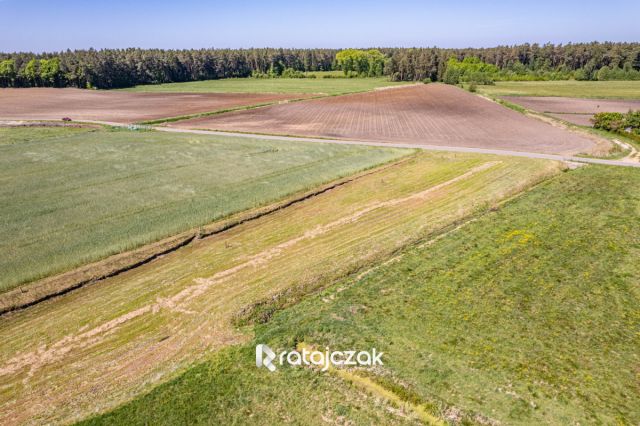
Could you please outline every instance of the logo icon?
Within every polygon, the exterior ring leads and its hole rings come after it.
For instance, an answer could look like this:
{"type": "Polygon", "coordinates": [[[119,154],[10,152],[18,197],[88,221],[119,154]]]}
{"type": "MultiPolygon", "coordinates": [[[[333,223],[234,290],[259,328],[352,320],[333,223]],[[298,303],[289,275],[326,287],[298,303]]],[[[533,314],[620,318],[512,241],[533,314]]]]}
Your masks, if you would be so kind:
{"type": "Polygon", "coordinates": [[[378,365],[383,366],[382,356],[384,352],[378,352],[375,347],[370,351],[359,351],[352,350],[331,352],[328,347],[324,352],[311,349],[310,351],[304,346],[301,350],[285,351],[280,352],[278,356],[270,347],[265,344],[258,344],[256,347],[256,367],[265,367],[272,372],[276,371],[275,361],[281,366],[286,364],[293,366],[314,366],[321,367],[322,371],[326,371],[332,366],[367,366],[372,367],[378,365]]]}
{"type": "Polygon", "coordinates": [[[273,372],[276,370],[276,366],[271,362],[276,359],[276,355],[270,347],[264,344],[258,344],[256,347],[256,367],[266,367],[269,371],[273,372]]]}

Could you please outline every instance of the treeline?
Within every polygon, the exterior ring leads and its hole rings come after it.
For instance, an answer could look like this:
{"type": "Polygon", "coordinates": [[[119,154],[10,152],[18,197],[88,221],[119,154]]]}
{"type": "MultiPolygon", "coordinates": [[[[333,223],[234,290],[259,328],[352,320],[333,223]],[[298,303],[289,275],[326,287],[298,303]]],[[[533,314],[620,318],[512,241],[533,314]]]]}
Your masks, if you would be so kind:
{"type": "Polygon", "coordinates": [[[559,45],[547,44],[543,45],[527,44],[512,46],[502,46],[491,48],[450,49],[428,48],[398,49],[379,49],[391,58],[384,72],[394,80],[421,80],[442,81],[449,61],[452,57],[460,62],[469,57],[478,58],[481,62],[495,66],[500,70],[501,80],[557,80],[574,78],[580,80],[597,80],[602,67],[607,67],[607,71],[600,73],[601,79],[632,79],[640,69],[640,43],[630,43],[595,42],[589,43],[559,45]]]}
{"type": "Polygon", "coordinates": [[[239,77],[248,77],[255,73],[273,73],[280,76],[286,69],[305,71],[316,71],[331,70],[338,50],[326,49],[237,49],[164,50],[150,49],[130,49],[79,50],[36,55],[32,53],[0,53],[0,87],[35,87],[39,86],[93,88],[107,89],[129,87],[141,84],[153,84],[239,77]]]}
{"type": "Polygon", "coordinates": [[[99,88],[103,89],[128,87],[140,84],[151,84],[237,77],[295,75],[299,72],[339,70],[360,75],[386,75],[392,80],[421,80],[444,81],[446,69],[453,59],[461,63],[466,58],[477,58],[480,62],[498,68],[499,79],[516,80],[541,80],[574,78],[586,80],[607,79],[640,79],[640,43],[594,43],[558,45],[547,44],[543,45],[533,44],[476,49],[407,48],[382,48],[377,50],[295,49],[211,49],[189,50],[125,49],[83,50],[41,54],[25,53],[0,53],[0,87],[32,87],[37,86],[99,88]]]}
{"type": "Polygon", "coordinates": [[[578,80],[590,80],[594,79],[599,81],[616,80],[640,80],[640,70],[634,69],[633,62],[628,62],[621,67],[617,65],[603,66],[593,75],[587,74],[585,67],[574,71],[564,69],[549,70],[545,69],[529,70],[518,62],[517,67],[509,67],[501,69],[494,65],[483,62],[477,57],[466,56],[461,62],[454,57],[448,59],[442,81],[448,84],[469,83],[488,85],[492,84],[496,81],[529,80],[566,80],[572,78],[578,80]]]}

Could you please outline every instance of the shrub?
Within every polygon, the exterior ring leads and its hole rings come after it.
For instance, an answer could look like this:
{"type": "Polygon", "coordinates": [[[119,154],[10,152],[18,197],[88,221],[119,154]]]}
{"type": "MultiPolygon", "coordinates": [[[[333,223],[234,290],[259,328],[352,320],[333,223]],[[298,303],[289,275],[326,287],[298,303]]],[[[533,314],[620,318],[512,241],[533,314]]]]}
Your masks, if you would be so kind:
{"type": "Polygon", "coordinates": [[[304,72],[295,70],[296,69],[291,68],[287,68],[282,72],[281,77],[284,78],[306,78],[304,72]]]}
{"type": "Polygon", "coordinates": [[[574,74],[574,79],[578,81],[587,81],[592,79],[590,73],[586,70],[581,68],[581,69],[576,70],[574,74]]]}
{"type": "Polygon", "coordinates": [[[455,85],[459,83],[461,74],[460,70],[454,68],[448,67],[445,71],[443,75],[443,79],[444,83],[449,84],[455,85]]]}
{"type": "Polygon", "coordinates": [[[463,61],[459,61],[455,58],[450,58],[447,62],[447,66],[443,75],[443,81],[448,84],[457,84],[460,82],[473,82],[476,84],[494,84],[494,76],[498,75],[499,69],[494,65],[486,63],[475,57],[466,57],[463,61]]]}
{"type": "Polygon", "coordinates": [[[617,80],[640,80],[640,72],[634,69],[629,66],[623,67],[625,68],[604,66],[596,73],[596,77],[598,81],[617,80]]]}
{"type": "Polygon", "coordinates": [[[273,69],[266,73],[259,71],[255,71],[250,75],[254,78],[262,79],[277,78],[281,77],[284,78],[316,78],[315,74],[307,76],[304,72],[296,70],[292,68],[285,68],[280,75],[273,69]]]}
{"type": "Polygon", "coordinates": [[[630,111],[626,114],[618,113],[609,113],[605,112],[596,114],[592,120],[595,129],[596,128],[624,134],[627,136],[640,141],[640,110],[636,111],[630,111]]]}
{"type": "Polygon", "coordinates": [[[477,90],[477,86],[475,82],[471,82],[468,88],[469,92],[475,93],[477,90]]]}
{"type": "Polygon", "coordinates": [[[463,79],[472,83],[486,85],[495,85],[493,78],[488,73],[484,72],[472,72],[467,76],[463,79]]]}
{"type": "Polygon", "coordinates": [[[635,111],[630,111],[626,114],[625,119],[623,125],[625,129],[629,128],[636,133],[640,135],[640,110],[635,111]]]}
{"type": "Polygon", "coordinates": [[[270,78],[270,75],[266,73],[258,71],[253,71],[252,73],[252,77],[255,78],[261,79],[266,78],[270,78]]]}
{"type": "Polygon", "coordinates": [[[594,128],[599,129],[612,131],[616,132],[624,129],[625,115],[621,113],[603,112],[595,114],[592,120],[594,128]]]}

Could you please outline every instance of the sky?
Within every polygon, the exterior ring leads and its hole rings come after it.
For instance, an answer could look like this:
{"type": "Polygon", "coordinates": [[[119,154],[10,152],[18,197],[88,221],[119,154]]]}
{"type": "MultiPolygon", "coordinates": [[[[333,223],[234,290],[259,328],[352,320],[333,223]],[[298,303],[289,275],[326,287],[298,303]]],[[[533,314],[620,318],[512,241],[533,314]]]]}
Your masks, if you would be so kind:
{"type": "Polygon", "coordinates": [[[482,47],[526,43],[557,43],[603,41],[640,41],[640,1],[547,1],[469,1],[361,0],[264,1],[246,0],[224,1],[175,0],[170,2],[153,0],[85,0],[0,0],[0,51],[57,51],[66,49],[139,47],[144,48],[207,48],[290,47],[305,48],[380,47],[482,47]]]}

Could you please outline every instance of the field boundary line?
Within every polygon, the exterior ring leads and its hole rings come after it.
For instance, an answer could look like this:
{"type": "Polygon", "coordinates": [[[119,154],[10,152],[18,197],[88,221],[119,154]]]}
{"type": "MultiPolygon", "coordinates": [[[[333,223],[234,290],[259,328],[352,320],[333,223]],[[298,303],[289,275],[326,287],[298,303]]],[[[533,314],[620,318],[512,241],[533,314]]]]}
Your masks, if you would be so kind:
{"type": "MultiPolygon", "coordinates": [[[[503,150],[499,149],[436,145],[417,143],[405,143],[373,141],[350,139],[336,139],[286,135],[252,133],[212,130],[190,129],[156,126],[152,126],[151,130],[166,132],[235,137],[264,140],[324,143],[381,147],[414,149],[441,152],[451,152],[483,154],[551,160],[565,162],[573,162],[614,166],[640,168],[640,163],[636,163],[618,160],[614,160],[558,154],[547,154],[535,152],[503,150]]],[[[75,123],[98,124],[115,127],[128,128],[131,124],[94,120],[82,120],[75,123]]],[[[29,121],[28,118],[12,120],[15,121],[29,121]]]]}
{"type": "MultiPolygon", "coordinates": [[[[6,362],[7,367],[0,367],[0,376],[13,373],[31,363],[31,374],[35,369],[65,354],[57,350],[68,343],[74,343],[96,336],[105,330],[110,330],[130,320],[148,313],[155,313],[162,308],[168,308],[181,312],[189,312],[187,308],[180,305],[205,293],[209,287],[225,282],[232,276],[248,267],[265,263],[277,256],[285,249],[305,240],[313,239],[337,228],[357,221],[364,216],[378,209],[398,206],[408,201],[419,200],[424,201],[428,195],[467,179],[502,163],[502,161],[488,161],[471,168],[445,181],[436,184],[420,191],[383,201],[374,201],[365,205],[360,209],[327,223],[305,230],[299,235],[251,255],[244,262],[226,269],[220,270],[211,276],[194,279],[195,284],[186,287],[177,293],[166,298],[160,298],[153,302],[121,315],[93,328],[73,337],[68,336],[52,343],[45,353],[29,353],[17,355],[6,362]],[[31,360],[36,357],[35,363],[31,360]]],[[[332,189],[328,187],[325,191],[332,189]]]]}
{"type": "MultiPolygon", "coordinates": [[[[258,104],[241,106],[206,112],[190,114],[178,116],[162,118],[137,122],[134,124],[147,125],[152,125],[176,122],[212,116],[227,113],[250,110],[272,106],[283,104],[300,102],[320,99],[339,96],[346,96],[363,93],[404,88],[418,85],[423,83],[417,83],[413,84],[403,84],[379,87],[371,89],[358,91],[332,94],[330,93],[309,93],[310,96],[267,102],[258,104]]],[[[282,94],[279,92],[271,92],[275,94],[282,94]]],[[[168,92],[171,93],[181,93],[179,92],[168,92]]]]}
{"type": "Polygon", "coordinates": [[[430,151],[484,154],[537,159],[542,159],[566,162],[574,162],[629,167],[640,167],[640,164],[626,162],[622,161],[583,157],[559,154],[549,154],[521,151],[513,151],[496,149],[453,146],[446,146],[425,144],[386,142],[343,139],[335,139],[295,136],[290,136],[267,134],[245,133],[213,130],[184,129],[168,127],[153,127],[154,130],[166,132],[200,134],[205,135],[232,136],[256,139],[282,141],[305,142],[357,145],[398,148],[417,149],[430,151]]]}
{"type": "Polygon", "coordinates": [[[171,236],[133,250],[110,256],[105,259],[23,285],[0,295],[0,317],[11,312],[24,309],[53,298],[58,297],[85,286],[99,282],[144,265],[160,257],[178,250],[198,240],[213,236],[315,197],[365,177],[402,164],[412,159],[416,153],[392,161],[319,186],[313,189],[292,195],[269,205],[234,214],[230,217],[171,236]]]}
{"type": "MultiPolygon", "coordinates": [[[[589,113],[576,113],[556,112],[548,111],[540,112],[532,110],[502,98],[483,94],[475,94],[486,100],[500,105],[520,113],[526,116],[573,133],[575,133],[590,139],[596,143],[596,150],[599,146],[602,150],[605,144],[608,144],[609,160],[619,159],[622,161],[633,161],[630,155],[624,155],[618,158],[611,152],[614,147],[619,146],[614,139],[605,136],[599,135],[580,126],[557,117],[553,116],[549,114],[591,115],[594,115],[589,113]]],[[[599,157],[593,154],[585,154],[591,158],[602,159],[608,159],[605,157],[599,157]]]]}
{"type": "Polygon", "coordinates": [[[188,120],[212,116],[227,113],[257,109],[282,104],[298,102],[308,100],[319,99],[331,96],[333,96],[324,94],[322,95],[318,95],[268,102],[257,104],[228,108],[205,112],[156,119],[137,122],[133,124],[146,125],[154,125],[188,120]]]}
{"type": "MultiPolygon", "coordinates": [[[[433,230],[425,234],[407,240],[386,255],[380,256],[373,260],[369,260],[344,275],[341,279],[349,280],[354,279],[358,281],[374,271],[386,265],[391,264],[399,260],[410,250],[414,248],[424,248],[476,221],[487,215],[497,211],[538,187],[559,177],[562,173],[547,175],[542,175],[527,186],[515,188],[513,192],[504,199],[492,203],[485,209],[481,208],[476,211],[472,211],[448,224],[433,230]]],[[[256,309],[267,306],[273,312],[295,305],[304,297],[310,294],[316,294],[330,286],[322,285],[308,289],[304,285],[295,286],[250,303],[239,310],[233,316],[233,323],[240,328],[249,325],[255,325],[257,321],[263,321],[265,318],[255,319],[256,309]]],[[[571,165],[560,170],[572,170],[571,165]]],[[[462,176],[458,175],[454,180],[462,176]]]]}

